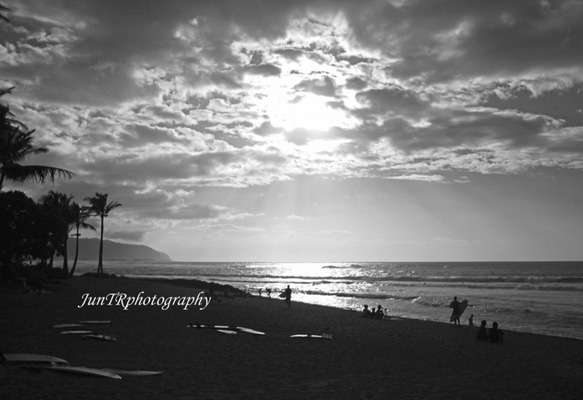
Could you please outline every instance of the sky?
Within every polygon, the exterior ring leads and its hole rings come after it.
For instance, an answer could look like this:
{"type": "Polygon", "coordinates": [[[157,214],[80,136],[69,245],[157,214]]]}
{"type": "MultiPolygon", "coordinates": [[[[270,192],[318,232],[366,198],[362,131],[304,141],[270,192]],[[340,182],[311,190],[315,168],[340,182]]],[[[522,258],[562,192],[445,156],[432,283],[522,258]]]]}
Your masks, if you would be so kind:
{"type": "MultiPolygon", "coordinates": [[[[13,93],[3,97],[16,117],[35,130],[35,145],[48,147],[49,153],[28,158],[25,163],[56,166],[76,172],[75,178],[46,185],[10,184],[5,189],[21,190],[36,199],[50,190],[74,195],[77,202],[96,193],[108,193],[110,201],[122,203],[105,221],[105,239],[148,245],[180,261],[258,261],[329,262],[354,261],[583,260],[583,0],[552,1],[500,0],[203,0],[4,0],[12,24],[0,24],[0,86],[15,86],[13,93]]],[[[96,235],[85,230],[83,238],[96,235]]]]}

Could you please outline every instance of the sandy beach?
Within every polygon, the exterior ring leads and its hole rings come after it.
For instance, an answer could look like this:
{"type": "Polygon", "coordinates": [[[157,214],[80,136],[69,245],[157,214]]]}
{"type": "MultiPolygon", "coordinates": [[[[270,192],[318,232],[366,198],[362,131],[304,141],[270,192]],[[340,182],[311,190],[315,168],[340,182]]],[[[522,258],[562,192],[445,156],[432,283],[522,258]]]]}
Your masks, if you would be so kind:
{"type": "MultiPolygon", "coordinates": [[[[11,365],[0,365],[0,400],[32,399],[373,399],[583,399],[583,341],[507,331],[502,345],[475,341],[476,328],[398,318],[381,320],[362,319],[356,312],[293,302],[291,309],[281,299],[252,296],[223,297],[220,288],[216,289],[217,297],[205,308],[191,304],[186,311],[178,302],[165,310],[156,305],[128,306],[126,311],[121,305],[82,306],[84,297],[104,297],[111,293],[122,293],[132,296],[166,298],[195,297],[208,288],[201,282],[171,283],[133,279],[76,277],[64,283],[47,285],[47,294],[23,293],[21,283],[0,284],[0,350],[4,353],[38,353],[64,358],[73,366],[165,371],[160,376],[124,377],[120,380],[66,374],[11,365]],[[83,320],[111,320],[112,324],[90,326],[96,332],[116,336],[117,342],[86,340],[74,335],[62,335],[54,324],[75,323],[83,320]],[[261,336],[239,332],[235,335],[226,335],[210,329],[189,329],[187,323],[232,325],[250,328],[267,333],[261,336]],[[297,333],[332,334],[333,340],[289,338],[297,333]]],[[[449,314],[444,309],[444,321],[449,314]]]]}

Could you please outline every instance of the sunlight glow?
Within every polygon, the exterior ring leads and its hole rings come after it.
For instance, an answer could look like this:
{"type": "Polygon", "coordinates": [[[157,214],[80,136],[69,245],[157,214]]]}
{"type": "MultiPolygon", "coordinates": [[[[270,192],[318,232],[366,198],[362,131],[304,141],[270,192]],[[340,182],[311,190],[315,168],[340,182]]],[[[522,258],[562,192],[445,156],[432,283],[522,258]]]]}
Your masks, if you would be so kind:
{"type": "Polygon", "coordinates": [[[349,122],[344,114],[341,110],[332,108],[327,103],[327,99],[319,96],[308,93],[295,101],[291,101],[279,98],[277,101],[270,102],[267,112],[273,125],[283,128],[288,131],[301,128],[318,131],[326,131],[335,126],[341,126],[345,125],[349,122]]]}

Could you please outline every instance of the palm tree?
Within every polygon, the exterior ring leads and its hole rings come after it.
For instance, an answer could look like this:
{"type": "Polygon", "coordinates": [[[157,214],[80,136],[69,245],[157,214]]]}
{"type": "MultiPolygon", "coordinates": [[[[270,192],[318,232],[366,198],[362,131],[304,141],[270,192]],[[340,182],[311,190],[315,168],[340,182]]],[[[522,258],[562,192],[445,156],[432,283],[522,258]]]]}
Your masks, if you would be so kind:
{"type": "Polygon", "coordinates": [[[104,219],[108,216],[109,212],[118,207],[122,206],[122,204],[115,202],[107,202],[108,198],[108,194],[97,193],[92,197],[88,197],[84,200],[90,203],[89,208],[92,214],[100,217],[100,235],[99,258],[97,272],[97,276],[99,277],[103,275],[103,246],[104,224],[104,219]]]}
{"type": "MultiPolygon", "coordinates": [[[[69,234],[73,221],[73,217],[71,211],[71,202],[73,198],[73,195],[67,195],[63,193],[57,192],[51,190],[49,193],[41,198],[41,203],[43,207],[54,219],[54,226],[52,227],[54,238],[53,249],[59,252],[63,257],[63,269],[66,275],[69,275],[68,266],[68,258],[67,243],[69,234]]],[[[51,257],[50,265],[52,268],[52,261],[54,254],[54,250],[51,257]]]]}
{"type": "Polygon", "coordinates": [[[71,213],[73,218],[76,231],[74,235],[76,238],[76,242],[74,262],[69,274],[71,278],[74,274],[78,258],[79,249],[79,245],[80,229],[89,229],[95,231],[95,227],[87,223],[86,221],[91,215],[89,208],[82,206],[75,202],[71,203],[71,213]]]}
{"type": "MultiPolygon", "coordinates": [[[[33,136],[34,130],[28,130],[25,124],[14,119],[7,105],[0,104],[0,192],[6,179],[19,182],[32,181],[43,183],[47,181],[53,182],[56,177],[65,178],[71,178],[74,173],[64,169],[53,167],[37,165],[23,165],[19,163],[32,154],[39,154],[48,152],[48,149],[44,147],[37,147],[33,145],[33,136]]],[[[0,96],[10,92],[12,88],[0,90],[0,96]]]]}

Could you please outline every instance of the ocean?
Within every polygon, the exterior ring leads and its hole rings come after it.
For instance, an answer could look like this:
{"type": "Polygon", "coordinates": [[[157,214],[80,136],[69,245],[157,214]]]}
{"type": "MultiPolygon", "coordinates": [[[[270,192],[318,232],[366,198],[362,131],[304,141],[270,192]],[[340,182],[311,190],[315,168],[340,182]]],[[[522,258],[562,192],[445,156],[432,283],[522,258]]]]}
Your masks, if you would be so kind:
{"type": "MultiPolygon", "coordinates": [[[[375,308],[379,305],[393,316],[434,321],[448,322],[451,312],[449,305],[455,295],[460,300],[468,300],[468,306],[461,319],[462,324],[468,324],[468,316],[473,315],[475,325],[485,319],[490,327],[495,320],[503,329],[583,339],[583,262],[406,262],[344,263],[184,262],[104,261],[104,271],[131,277],[142,277],[176,279],[195,279],[231,285],[255,295],[262,289],[262,295],[267,296],[265,289],[270,288],[274,298],[289,284],[293,291],[292,300],[347,309],[360,312],[365,304],[375,308]]],[[[97,261],[79,261],[76,273],[95,272],[97,261]]]]}

